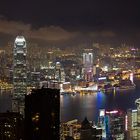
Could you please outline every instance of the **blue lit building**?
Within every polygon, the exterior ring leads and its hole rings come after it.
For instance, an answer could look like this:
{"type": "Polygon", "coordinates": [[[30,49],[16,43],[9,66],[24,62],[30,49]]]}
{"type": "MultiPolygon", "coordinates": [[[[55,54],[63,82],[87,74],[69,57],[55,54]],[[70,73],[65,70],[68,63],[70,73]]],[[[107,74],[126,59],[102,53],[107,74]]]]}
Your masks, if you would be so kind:
{"type": "Polygon", "coordinates": [[[101,111],[100,109],[99,120],[99,125],[102,129],[103,130],[102,133],[103,139],[110,140],[124,140],[126,138],[125,133],[126,133],[125,126],[125,115],[127,115],[123,112],[119,110],[117,110],[105,111],[103,108],[101,111]]]}

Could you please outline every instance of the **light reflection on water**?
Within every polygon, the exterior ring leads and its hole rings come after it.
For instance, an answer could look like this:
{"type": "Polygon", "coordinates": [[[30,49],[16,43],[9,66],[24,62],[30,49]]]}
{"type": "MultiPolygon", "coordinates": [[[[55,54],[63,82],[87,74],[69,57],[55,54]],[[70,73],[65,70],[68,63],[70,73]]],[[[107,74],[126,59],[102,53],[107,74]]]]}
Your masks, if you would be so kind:
{"type": "Polygon", "coordinates": [[[77,94],[76,96],[72,97],[71,95],[67,95],[61,96],[61,120],[63,121],[67,121],[73,119],[78,119],[83,120],[85,116],[86,117],[87,117],[91,120],[95,119],[94,118],[94,114],[95,114],[99,113],[97,112],[97,108],[104,108],[105,104],[105,98],[106,98],[104,94],[104,93],[99,92],[101,93],[95,93],[91,94],[81,95],[77,94]]]}
{"type": "Polygon", "coordinates": [[[63,122],[74,119],[79,119],[77,120],[82,121],[86,116],[89,120],[93,121],[97,120],[99,109],[121,109],[125,111],[130,108],[136,108],[135,104],[135,100],[140,97],[140,84],[138,81],[138,85],[136,89],[135,90],[125,91],[113,93],[108,93],[106,94],[101,92],[90,94],[80,95],[78,94],[75,96],[74,97],[70,95],[63,95],[61,98],[61,105],[60,103],[61,109],[61,121],[63,122]]]}
{"type": "MultiPolygon", "coordinates": [[[[61,102],[60,106],[61,114],[61,121],[63,122],[74,119],[79,119],[77,120],[81,121],[86,117],[90,120],[95,121],[93,120],[97,120],[98,113],[99,109],[104,109],[102,108],[109,109],[116,109],[118,108],[123,110],[126,111],[126,109],[131,108],[136,108],[135,104],[135,100],[138,98],[140,98],[140,82],[138,81],[136,82],[136,86],[137,84],[136,90],[131,90],[127,92],[126,91],[115,93],[116,94],[112,93],[105,94],[101,92],[97,93],[83,95],[79,94],[75,95],[77,96],[69,95],[64,95],[60,97],[61,102]]],[[[6,91],[7,92],[4,91],[0,93],[0,112],[4,112],[8,110],[11,110],[11,93],[6,91]]]]}

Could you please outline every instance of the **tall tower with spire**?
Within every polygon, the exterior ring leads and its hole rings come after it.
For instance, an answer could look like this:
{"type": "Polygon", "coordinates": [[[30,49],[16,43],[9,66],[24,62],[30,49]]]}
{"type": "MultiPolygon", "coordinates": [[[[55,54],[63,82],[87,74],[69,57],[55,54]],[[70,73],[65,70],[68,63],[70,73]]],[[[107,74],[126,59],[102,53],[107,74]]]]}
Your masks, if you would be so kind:
{"type": "Polygon", "coordinates": [[[27,73],[26,56],[27,52],[26,41],[24,37],[22,36],[17,36],[14,43],[13,56],[13,84],[14,88],[12,102],[12,110],[15,112],[19,112],[24,115],[24,105],[25,95],[27,92],[27,73]]]}

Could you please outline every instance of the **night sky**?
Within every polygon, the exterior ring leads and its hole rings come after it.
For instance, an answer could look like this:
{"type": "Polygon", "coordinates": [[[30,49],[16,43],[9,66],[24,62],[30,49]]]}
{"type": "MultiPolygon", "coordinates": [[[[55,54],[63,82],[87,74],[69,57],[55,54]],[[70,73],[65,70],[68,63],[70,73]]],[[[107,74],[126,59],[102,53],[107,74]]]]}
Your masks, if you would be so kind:
{"type": "Polygon", "coordinates": [[[0,35],[1,41],[6,39],[10,36],[14,37],[21,32],[28,38],[30,38],[39,42],[41,41],[57,43],[68,42],[74,42],[72,41],[80,42],[81,40],[84,42],[92,41],[95,42],[102,42],[115,44],[116,43],[128,43],[132,45],[140,46],[140,4],[139,0],[62,0],[38,1],[34,0],[24,1],[16,1],[12,0],[10,1],[1,1],[0,6],[0,35]]]}

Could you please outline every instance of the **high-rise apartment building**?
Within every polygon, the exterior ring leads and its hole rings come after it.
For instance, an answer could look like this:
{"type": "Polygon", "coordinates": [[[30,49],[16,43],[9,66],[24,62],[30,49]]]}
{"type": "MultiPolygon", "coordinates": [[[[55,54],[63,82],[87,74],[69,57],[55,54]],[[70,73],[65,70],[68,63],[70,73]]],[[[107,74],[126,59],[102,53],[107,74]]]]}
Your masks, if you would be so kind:
{"type": "Polygon", "coordinates": [[[27,73],[26,56],[27,52],[26,41],[24,37],[22,36],[17,36],[14,43],[13,58],[13,81],[14,89],[12,101],[12,110],[15,112],[21,112],[19,113],[24,114],[24,103],[25,95],[27,91],[27,73]]]}
{"type": "Polygon", "coordinates": [[[43,88],[41,89],[34,89],[31,94],[27,95],[26,94],[25,101],[25,139],[28,140],[59,140],[60,138],[60,115],[60,91],[57,89],[43,88]]]}
{"type": "Polygon", "coordinates": [[[138,140],[140,139],[140,98],[136,100],[135,103],[137,106],[137,136],[138,140]]]}
{"type": "Polygon", "coordinates": [[[137,140],[137,110],[134,110],[130,109],[128,110],[127,111],[127,121],[126,119],[127,127],[127,140],[137,140]]]}
{"type": "Polygon", "coordinates": [[[131,109],[127,110],[127,123],[126,121],[127,125],[127,140],[139,140],[140,138],[140,98],[139,98],[137,99],[136,99],[135,103],[137,107],[137,109],[133,110],[131,109]]]}
{"type": "Polygon", "coordinates": [[[24,120],[22,115],[18,113],[14,112],[6,112],[4,113],[0,113],[0,140],[23,140],[24,138],[24,120]]]}

